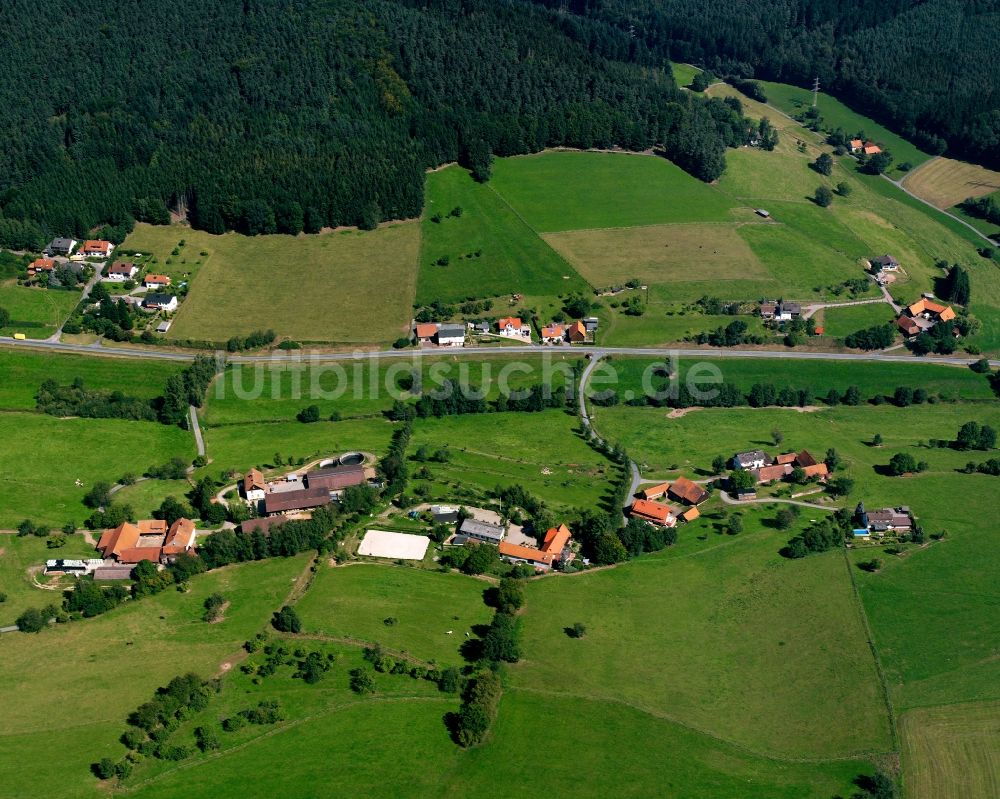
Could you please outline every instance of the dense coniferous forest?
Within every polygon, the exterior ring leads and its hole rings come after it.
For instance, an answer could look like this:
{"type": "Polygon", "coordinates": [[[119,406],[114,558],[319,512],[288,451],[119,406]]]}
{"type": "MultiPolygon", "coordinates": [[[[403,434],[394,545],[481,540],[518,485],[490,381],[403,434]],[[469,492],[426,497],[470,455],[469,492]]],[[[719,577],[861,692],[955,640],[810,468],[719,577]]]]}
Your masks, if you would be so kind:
{"type": "Polygon", "coordinates": [[[810,86],[817,76],[823,87],[853,107],[885,123],[929,152],[944,152],[1000,168],[1000,1],[992,0],[713,0],[534,0],[541,6],[566,9],[631,32],[646,50],[661,57],[702,65],[721,75],[734,74],[810,86]]]}
{"type": "Polygon", "coordinates": [[[665,61],[614,24],[543,8],[525,0],[106,0],[8,0],[0,6],[0,27],[5,33],[0,66],[0,245],[34,248],[54,235],[81,235],[103,224],[106,237],[121,241],[135,219],[165,223],[171,210],[187,215],[194,226],[212,232],[234,229],[247,233],[318,231],[323,226],[345,224],[372,227],[380,220],[418,216],[422,208],[424,170],[457,159],[485,179],[492,155],[526,153],[550,146],[647,148],[658,144],[683,168],[708,181],[724,169],[724,147],[745,137],[738,108],[677,90],[665,61]]]}

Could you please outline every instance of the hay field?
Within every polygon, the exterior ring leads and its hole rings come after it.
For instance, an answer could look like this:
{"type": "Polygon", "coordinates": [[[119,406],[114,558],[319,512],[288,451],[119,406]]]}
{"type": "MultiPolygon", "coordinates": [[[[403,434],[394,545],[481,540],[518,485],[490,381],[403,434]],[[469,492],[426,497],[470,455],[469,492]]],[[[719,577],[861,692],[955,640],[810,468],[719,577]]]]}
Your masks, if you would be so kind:
{"type": "Polygon", "coordinates": [[[906,189],[941,209],[947,209],[958,204],[971,197],[980,197],[1000,191],[1000,173],[977,165],[943,157],[939,157],[925,164],[906,177],[903,182],[906,189]]]}

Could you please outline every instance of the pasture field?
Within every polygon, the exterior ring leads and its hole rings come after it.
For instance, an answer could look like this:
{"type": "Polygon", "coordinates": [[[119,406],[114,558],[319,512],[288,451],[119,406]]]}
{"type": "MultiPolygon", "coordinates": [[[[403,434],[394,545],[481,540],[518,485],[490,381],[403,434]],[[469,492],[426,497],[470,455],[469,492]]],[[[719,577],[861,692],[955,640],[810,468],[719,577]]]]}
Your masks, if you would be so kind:
{"type": "Polygon", "coordinates": [[[681,222],[710,222],[726,219],[733,204],[713,188],[690,176],[666,159],[653,156],[613,153],[560,151],[497,160],[490,184],[536,232],[545,233],[584,229],[626,227],[681,222]]]}
{"type": "Polygon", "coordinates": [[[0,285],[0,306],[9,312],[11,320],[7,327],[0,327],[0,335],[11,335],[22,332],[27,338],[44,339],[55,333],[79,302],[81,297],[80,293],[73,291],[62,291],[20,286],[12,281],[0,285]]]}
{"type": "MultiPolygon", "coordinates": [[[[768,118],[772,126],[780,132],[798,127],[799,123],[783,114],[773,106],[753,100],[726,83],[718,82],[709,87],[704,94],[708,96],[723,99],[727,97],[736,97],[742,104],[744,115],[756,119],[768,118]]],[[[781,137],[775,151],[786,150],[790,151],[795,146],[787,141],[787,137],[781,137]]],[[[727,164],[729,153],[727,151],[727,164]]]]}
{"type": "Polygon", "coordinates": [[[944,157],[937,157],[906,176],[902,183],[906,189],[940,209],[944,210],[957,205],[967,199],[989,195],[1000,191],[1000,173],[981,166],[944,157]]]}
{"type": "MultiPolygon", "coordinates": [[[[596,313],[602,322],[597,335],[597,343],[608,346],[659,346],[682,341],[688,336],[726,326],[733,320],[732,316],[677,312],[676,306],[661,304],[655,296],[641,317],[629,316],[612,308],[601,309],[596,313]]],[[[759,317],[743,317],[751,333],[764,333],[763,323],[759,317]]]]}
{"type": "Polygon", "coordinates": [[[387,449],[394,427],[391,423],[381,420],[347,420],[338,422],[301,423],[297,421],[238,424],[203,429],[207,455],[211,462],[206,468],[210,474],[216,477],[220,470],[234,470],[242,474],[248,467],[274,464],[276,452],[286,465],[292,459],[307,462],[320,457],[328,457],[351,451],[362,451],[382,454],[387,449]]]}
{"type": "Polygon", "coordinates": [[[696,75],[700,74],[702,70],[692,65],[673,62],[670,64],[673,77],[678,87],[683,88],[690,86],[696,75]]]}
{"type": "MultiPolygon", "coordinates": [[[[411,359],[385,360],[364,360],[346,363],[309,364],[303,363],[233,364],[212,384],[202,416],[203,423],[212,426],[263,421],[291,421],[302,408],[316,403],[325,418],[337,411],[344,418],[376,417],[392,406],[395,398],[406,399],[411,396],[399,388],[399,380],[414,373],[421,374],[424,391],[436,390],[447,380],[485,390],[488,398],[496,398],[502,384],[516,390],[543,380],[543,359],[535,357],[526,360],[513,355],[499,355],[475,360],[445,355],[425,354],[415,349],[411,359]],[[527,374],[519,368],[522,363],[528,363],[533,369],[527,374]]],[[[555,387],[562,387],[575,362],[582,358],[582,353],[568,349],[549,353],[555,387]]]]}
{"type": "Polygon", "coordinates": [[[1000,702],[989,702],[922,709],[908,712],[901,717],[903,781],[908,799],[931,799],[952,795],[975,799],[992,799],[1000,794],[1000,702]]]}
{"type": "MultiPolygon", "coordinates": [[[[841,127],[850,137],[862,130],[867,137],[891,152],[894,157],[893,171],[899,174],[906,174],[898,170],[898,165],[909,162],[913,168],[930,159],[930,155],[921,151],[914,145],[868,117],[854,111],[846,105],[830,95],[820,92],[817,106],[822,117],[821,127],[831,130],[841,127]]],[[[760,81],[764,88],[769,104],[792,116],[802,113],[812,104],[812,91],[782,83],[760,81]]]]}
{"type": "Polygon", "coordinates": [[[35,394],[45,379],[53,379],[63,385],[71,383],[78,377],[83,379],[86,387],[91,390],[120,391],[128,395],[144,399],[151,399],[161,394],[168,378],[182,369],[183,364],[158,361],[42,353],[10,348],[0,348],[0,408],[32,410],[36,407],[35,394]]]}
{"type": "Polygon", "coordinates": [[[454,572],[445,574],[413,568],[361,563],[342,567],[322,566],[310,588],[295,607],[303,621],[303,632],[335,637],[350,637],[381,645],[392,651],[406,654],[424,661],[434,661],[442,667],[461,665],[464,661],[458,650],[474,626],[488,624],[493,611],[483,603],[483,592],[489,585],[483,581],[454,572]],[[398,619],[391,627],[383,622],[390,617],[398,619]]]}
{"type": "Polygon", "coordinates": [[[524,621],[525,648],[532,654],[512,671],[516,687],[560,690],[590,698],[621,702],[743,746],[763,756],[829,758],[890,750],[887,714],[843,557],[835,552],[792,563],[777,555],[790,534],[767,529],[768,510],[746,510],[744,532],[734,537],[706,531],[710,544],[687,541],[709,527],[707,517],[679,532],[686,544],[612,570],[529,583],[524,621]],[[588,630],[583,640],[571,639],[563,630],[580,620],[588,630]],[[622,664],[628,663],[629,680],[621,680],[622,664]]]}
{"type": "Polygon", "coordinates": [[[169,338],[223,341],[234,335],[244,335],[257,330],[273,329],[278,335],[302,341],[363,345],[387,343],[407,333],[414,294],[420,234],[418,222],[385,225],[370,233],[351,230],[296,237],[280,235],[246,237],[232,232],[217,236],[179,226],[157,229],[139,224],[122,247],[153,252],[162,263],[180,237],[186,241],[186,250],[209,253],[192,281],[189,294],[178,311],[169,338]]]}
{"type": "MultiPolygon", "coordinates": [[[[811,388],[817,398],[825,397],[832,387],[842,392],[850,385],[857,385],[864,400],[877,395],[892,394],[897,386],[921,387],[948,400],[959,399],[969,401],[993,402],[995,397],[985,377],[963,367],[912,363],[879,363],[803,360],[720,358],[707,349],[703,359],[684,358],[677,361],[676,370],[681,381],[687,380],[689,371],[697,364],[707,364],[718,369],[723,380],[748,392],[754,383],[769,382],[779,387],[790,386],[795,389],[811,388]]],[[[636,396],[643,392],[643,373],[663,359],[626,358],[616,357],[601,363],[592,374],[590,387],[593,391],[616,388],[620,393],[631,390],[636,396]],[[595,382],[598,377],[604,381],[606,374],[610,382],[595,382]]],[[[651,384],[658,388],[664,382],[657,378],[651,384]]],[[[701,372],[695,372],[694,377],[701,379],[701,372]]]]}
{"type": "Polygon", "coordinates": [[[566,261],[540,238],[491,186],[476,183],[467,171],[455,165],[428,174],[426,186],[427,200],[421,223],[422,238],[416,302],[427,304],[439,299],[447,302],[515,293],[555,295],[570,291],[588,291],[587,284],[566,261]],[[443,256],[450,260],[445,267],[436,262],[443,256]],[[461,208],[461,216],[451,216],[451,210],[461,208]]]}
{"type": "Polygon", "coordinates": [[[140,474],[152,465],[164,463],[174,456],[189,460],[195,456],[194,438],[190,432],[157,423],[98,419],[62,419],[34,413],[13,412],[0,414],[0,438],[5,444],[0,450],[0,471],[4,476],[4,499],[0,506],[0,528],[12,528],[25,518],[57,527],[70,520],[80,524],[92,512],[82,504],[82,497],[97,480],[113,482],[125,472],[140,474]],[[80,479],[82,486],[74,485],[80,479]]]}
{"type": "MultiPolygon", "coordinates": [[[[578,422],[574,414],[558,410],[542,412],[470,415],[421,420],[415,423],[409,450],[411,454],[423,444],[433,450],[444,447],[451,451],[449,463],[427,463],[432,479],[414,481],[415,485],[428,484],[433,499],[451,500],[477,496],[493,497],[496,486],[520,485],[555,508],[595,508],[604,499],[616,467],[586,444],[576,432],[578,422]]],[[[412,464],[411,473],[420,465],[412,464]]]]}
{"type": "MultiPolygon", "coordinates": [[[[95,551],[80,534],[66,536],[66,543],[62,547],[51,549],[46,545],[46,539],[33,536],[0,535],[0,589],[8,598],[0,604],[0,627],[10,625],[27,607],[40,607],[53,602],[57,604],[60,598],[58,592],[39,588],[33,582],[28,568],[42,566],[46,560],[58,558],[66,559],[95,557],[95,551]]],[[[40,580],[44,585],[49,579],[41,575],[40,580]]]]}
{"type": "Polygon", "coordinates": [[[598,230],[571,231],[544,235],[545,240],[579,269],[582,275],[594,286],[605,287],[621,285],[635,277],[645,284],[668,284],[671,290],[686,291],[676,283],[735,280],[740,279],[768,279],[768,273],[732,224],[678,224],[598,230]]]}
{"type": "Polygon", "coordinates": [[[894,315],[891,307],[885,303],[870,304],[823,309],[814,316],[817,321],[817,325],[824,328],[824,335],[832,337],[843,337],[862,329],[893,321],[894,315]]]}
{"type": "Polygon", "coordinates": [[[191,484],[185,480],[164,480],[146,479],[125,487],[115,492],[114,499],[116,503],[132,505],[137,518],[151,518],[153,511],[159,508],[165,497],[172,496],[183,503],[187,503],[185,496],[191,489],[191,484]]]}
{"type": "Polygon", "coordinates": [[[242,643],[265,625],[308,563],[308,555],[233,566],[195,577],[186,593],[171,590],[124,605],[100,617],[48,628],[41,633],[5,636],[0,651],[0,669],[6,677],[0,684],[0,701],[5,709],[3,756],[0,760],[0,782],[8,796],[95,797],[103,795],[89,765],[104,756],[120,758],[124,750],[118,739],[126,727],[125,716],[176,675],[192,671],[206,677],[216,674],[224,660],[240,657],[242,643]],[[219,591],[231,602],[222,621],[210,625],[201,620],[205,597],[219,591]],[[63,709],[58,714],[50,711],[54,705],[63,709]]]}

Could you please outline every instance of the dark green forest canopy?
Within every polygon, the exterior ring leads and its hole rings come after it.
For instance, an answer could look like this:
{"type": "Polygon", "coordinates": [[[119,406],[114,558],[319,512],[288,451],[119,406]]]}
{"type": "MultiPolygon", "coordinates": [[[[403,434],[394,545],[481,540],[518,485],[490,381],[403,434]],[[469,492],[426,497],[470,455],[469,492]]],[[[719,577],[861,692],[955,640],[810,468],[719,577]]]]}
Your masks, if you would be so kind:
{"type": "Polygon", "coordinates": [[[715,179],[724,167],[724,145],[738,143],[741,120],[733,108],[676,89],[665,60],[648,52],[638,40],[611,24],[548,10],[522,0],[54,0],[5,0],[0,7],[5,44],[0,54],[0,244],[32,248],[54,235],[83,234],[101,223],[116,226],[103,232],[120,240],[134,219],[168,222],[168,208],[186,211],[193,225],[215,233],[232,228],[248,233],[316,231],[324,225],[361,224],[420,215],[425,168],[449,161],[535,151],[553,145],[646,148],[660,143],[678,164],[701,179],[715,179]]]}
{"type": "Polygon", "coordinates": [[[947,151],[993,167],[1000,167],[1000,2],[996,0],[712,0],[534,0],[545,7],[562,7],[634,32],[652,54],[705,66],[717,74],[751,76],[807,86],[818,76],[824,88],[855,108],[889,125],[930,153],[947,151]]]}

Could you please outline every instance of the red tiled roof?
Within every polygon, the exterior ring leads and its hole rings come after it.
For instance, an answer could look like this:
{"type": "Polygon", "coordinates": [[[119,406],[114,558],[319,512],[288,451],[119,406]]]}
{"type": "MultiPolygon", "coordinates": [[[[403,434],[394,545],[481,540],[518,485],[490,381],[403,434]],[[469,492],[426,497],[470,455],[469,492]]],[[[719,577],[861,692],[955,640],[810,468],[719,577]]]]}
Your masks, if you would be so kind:
{"type": "Polygon", "coordinates": [[[646,500],[652,500],[665,495],[670,488],[670,484],[666,482],[658,484],[643,489],[639,492],[642,498],[646,500]]]}
{"type": "Polygon", "coordinates": [[[169,276],[155,274],[150,274],[145,277],[144,282],[147,284],[157,284],[168,285],[172,282],[169,276]]]}
{"type": "Polygon", "coordinates": [[[630,511],[632,515],[661,524],[667,524],[671,516],[671,510],[668,506],[663,504],[641,499],[638,499],[633,501],[630,511]]]}
{"type": "Polygon", "coordinates": [[[38,258],[30,264],[30,267],[36,270],[47,271],[52,271],[55,267],[55,262],[53,259],[43,258],[38,258]]]}
{"type": "Polygon", "coordinates": [[[499,554],[526,560],[551,566],[555,555],[533,548],[509,543],[505,541],[501,541],[498,546],[499,554]]]}
{"type": "Polygon", "coordinates": [[[433,338],[436,334],[438,330],[437,324],[433,323],[420,323],[416,325],[415,331],[417,338],[433,338]]]}
{"type": "Polygon", "coordinates": [[[791,464],[776,464],[778,465],[767,466],[754,471],[758,483],[763,483],[781,479],[791,473],[792,469],[791,464]]]}
{"type": "Polygon", "coordinates": [[[182,518],[175,521],[170,527],[163,544],[163,554],[177,554],[193,547],[195,536],[195,526],[193,521],[185,518],[182,518]]]}
{"type": "Polygon", "coordinates": [[[543,328],[541,332],[543,338],[562,338],[565,334],[565,329],[562,325],[554,324],[554,325],[543,328]]]}
{"type": "Polygon", "coordinates": [[[97,251],[102,252],[107,251],[111,244],[110,242],[103,240],[87,240],[83,243],[82,250],[83,252],[92,251],[97,251]]]}
{"type": "Polygon", "coordinates": [[[301,510],[313,508],[328,504],[330,500],[329,491],[323,487],[312,488],[267,494],[265,498],[265,512],[270,513],[282,512],[292,510],[301,510]]]}
{"type": "Polygon", "coordinates": [[[794,463],[796,459],[796,453],[792,452],[793,453],[787,453],[779,454],[775,460],[775,465],[781,465],[794,463]]]}
{"type": "Polygon", "coordinates": [[[243,478],[244,492],[248,492],[252,490],[266,490],[266,484],[261,472],[255,468],[251,468],[243,478]]]}
{"type": "Polygon", "coordinates": [[[587,333],[586,328],[581,321],[577,320],[569,328],[568,334],[571,341],[577,342],[578,341],[585,341],[587,333]]]}
{"type": "Polygon", "coordinates": [[[519,330],[522,326],[522,319],[515,317],[505,317],[498,320],[499,329],[503,330],[504,328],[509,326],[519,330]]]}
{"type": "Polygon", "coordinates": [[[561,524],[555,528],[551,528],[547,531],[541,548],[543,552],[550,554],[558,558],[568,543],[571,537],[571,532],[565,524],[561,524]]]}
{"type": "Polygon", "coordinates": [[[138,563],[144,560],[147,560],[155,563],[159,562],[161,554],[161,547],[132,547],[121,551],[117,557],[118,562],[123,563],[138,563]]]}
{"type": "Polygon", "coordinates": [[[681,476],[671,484],[668,493],[680,500],[692,505],[697,505],[709,498],[706,490],[687,478],[681,476]]]}
{"type": "Polygon", "coordinates": [[[920,333],[920,327],[912,318],[905,316],[900,316],[896,321],[897,327],[906,335],[914,335],[920,333]]]}
{"type": "Polygon", "coordinates": [[[806,467],[814,465],[817,463],[816,459],[807,450],[803,450],[795,455],[795,464],[801,467],[806,467]]]}
{"type": "Polygon", "coordinates": [[[700,511],[696,506],[692,506],[683,512],[680,517],[683,521],[690,522],[700,517],[700,511]]]}
{"type": "Polygon", "coordinates": [[[819,476],[820,477],[827,477],[829,473],[829,469],[825,463],[818,463],[808,466],[802,467],[807,477],[819,476]]]}

